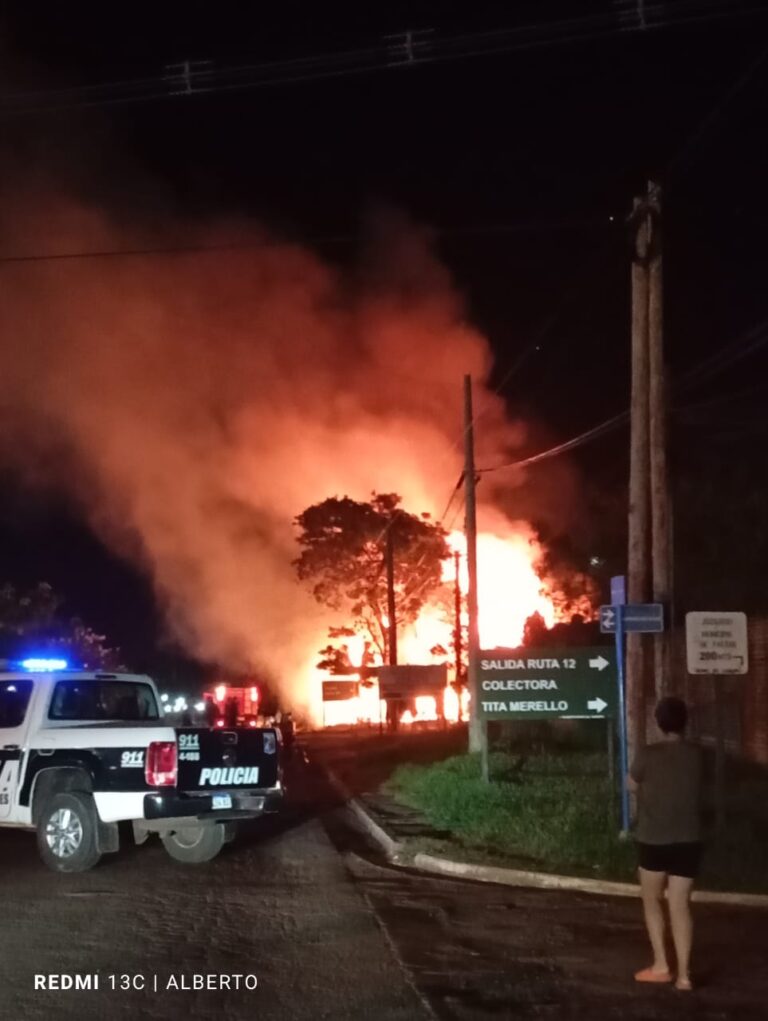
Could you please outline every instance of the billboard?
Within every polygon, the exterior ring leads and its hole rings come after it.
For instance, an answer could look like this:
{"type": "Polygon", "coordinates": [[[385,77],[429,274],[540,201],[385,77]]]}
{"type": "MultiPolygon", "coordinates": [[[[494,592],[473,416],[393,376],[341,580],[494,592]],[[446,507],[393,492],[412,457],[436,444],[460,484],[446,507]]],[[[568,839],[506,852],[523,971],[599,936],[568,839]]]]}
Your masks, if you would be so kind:
{"type": "Polygon", "coordinates": [[[376,671],[379,683],[380,698],[407,698],[419,695],[438,695],[447,685],[447,665],[439,665],[417,665],[379,666],[376,671]]]}

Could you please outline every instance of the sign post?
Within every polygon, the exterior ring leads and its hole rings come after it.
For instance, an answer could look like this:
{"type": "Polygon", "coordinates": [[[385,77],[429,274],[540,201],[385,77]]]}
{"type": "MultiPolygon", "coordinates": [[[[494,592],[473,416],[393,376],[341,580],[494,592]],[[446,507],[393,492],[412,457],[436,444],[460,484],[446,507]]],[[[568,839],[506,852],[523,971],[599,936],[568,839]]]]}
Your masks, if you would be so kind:
{"type": "Polygon", "coordinates": [[[617,669],[617,681],[619,705],[620,763],[621,817],[621,832],[624,837],[629,835],[630,817],[628,778],[629,769],[626,708],[624,659],[624,634],[623,617],[625,608],[623,604],[616,604],[616,621],[615,638],[617,669]]]}
{"type": "Polygon", "coordinates": [[[616,649],[618,694],[620,706],[619,718],[620,722],[622,817],[622,836],[627,837],[629,833],[630,817],[629,792],[627,782],[629,772],[626,694],[624,663],[624,636],[627,632],[650,633],[660,633],[664,631],[664,608],[662,603],[626,604],[626,585],[624,576],[617,576],[611,579],[611,604],[602,606],[599,613],[601,633],[614,634],[616,649]]]}
{"type": "MultiPolygon", "coordinates": [[[[610,581],[611,607],[615,616],[614,623],[619,712],[620,773],[621,811],[622,826],[621,833],[625,836],[629,834],[630,811],[627,779],[629,770],[628,753],[624,659],[624,623],[626,600],[626,576],[613,576],[610,581]]],[[[601,607],[601,632],[604,624],[610,625],[612,621],[611,614],[603,614],[601,607]]]]}

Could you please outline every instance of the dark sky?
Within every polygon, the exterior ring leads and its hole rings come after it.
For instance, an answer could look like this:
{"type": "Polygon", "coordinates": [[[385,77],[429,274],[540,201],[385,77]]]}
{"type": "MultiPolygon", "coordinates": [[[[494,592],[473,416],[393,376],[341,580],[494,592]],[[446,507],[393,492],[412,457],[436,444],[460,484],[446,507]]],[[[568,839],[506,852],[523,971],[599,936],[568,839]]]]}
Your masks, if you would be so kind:
{"type": "MultiPolygon", "coordinates": [[[[531,413],[548,425],[546,441],[566,439],[626,408],[628,396],[628,239],[624,218],[649,176],[657,176],[665,190],[666,337],[676,406],[687,409],[672,421],[674,450],[720,441],[730,416],[762,415],[766,361],[764,350],[691,386],[687,374],[708,354],[739,338],[765,316],[768,59],[768,10],[736,16],[757,3],[682,0],[644,4],[658,21],[701,14],[681,25],[629,32],[634,4],[619,1],[506,4],[480,2],[447,4],[251,4],[210,2],[52,5],[44,17],[38,4],[5,8],[1,38],[14,69],[2,92],[43,91],[38,101],[4,99],[6,146],[58,166],[62,181],[122,213],[249,213],[338,260],[353,259],[361,218],[374,203],[393,203],[437,230],[439,251],[466,295],[472,319],[487,333],[498,361],[495,376],[514,413],[531,413]],[[312,59],[334,60],[351,49],[380,54],[384,35],[431,28],[436,41],[493,30],[501,46],[507,29],[523,27],[538,45],[495,54],[325,78],[312,77],[312,59]],[[309,61],[303,80],[166,98],[164,85],[147,87],[151,100],[82,108],[65,87],[158,78],[167,64],[187,59],[212,61],[223,85],[232,66],[256,66],[251,75],[271,76],[262,65],[301,59],[309,61]],[[583,36],[607,27],[597,38],[554,44],[555,22],[566,14],[573,19],[610,16],[613,22],[584,22],[583,36]],[[690,406],[748,388],[751,395],[692,413],[690,406]],[[729,6],[734,17],[707,18],[729,6]]],[[[0,575],[19,579],[45,576],[69,594],[71,603],[125,645],[135,658],[156,638],[152,602],[141,579],[106,553],[59,505],[18,492],[9,479],[0,514],[0,575]]],[[[627,475],[624,432],[576,454],[588,480],[586,498],[611,501],[627,475]]],[[[732,442],[747,458],[763,445],[750,424],[732,442]]]]}

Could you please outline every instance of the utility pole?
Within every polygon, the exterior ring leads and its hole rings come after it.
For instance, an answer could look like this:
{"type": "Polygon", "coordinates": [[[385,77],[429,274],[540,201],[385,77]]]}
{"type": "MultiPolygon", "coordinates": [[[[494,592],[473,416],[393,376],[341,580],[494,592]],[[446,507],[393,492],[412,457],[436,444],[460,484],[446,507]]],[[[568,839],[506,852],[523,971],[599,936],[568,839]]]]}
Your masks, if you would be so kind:
{"type": "MultiPolygon", "coordinates": [[[[649,345],[648,341],[649,299],[648,265],[649,225],[644,200],[638,198],[634,200],[632,221],[633,241],[631,273],[632,295],[630,460],[628,524],[628,599],[630,603],[646,603],[649,587],[649,521],[650,513],[649,474],[650,470],[649,431],[649,345]]],[[[645,705],[646,647],[641,634],[629,632],[627,639],[626,692],[627,729],[630,761],[645,742],[645,705]]]]}
{"type": "Polygon", "coordinates": [[[467,684],[470,695],[469,752],[481,752],[481,764],[483,779],[488,781],[488,754],[487,725],[479,715],[479,639],[477,564],[476,479],[474,456],[474,433],[471,376],[464,375],[464,417],[465,463],[463,480],[465,489],[465,524],[468,576],[467,604],[468,612],[468,663],[467,684]]]}
{"type": "Polygon", "coordinates": [[[648,327],[649,349],[649,413],[652,589],[653,601],[664,605],[667,618],[666,630],[654,636],[654,671],[655,693],[657,700],[671,692],[671,612],[672,578],[671,506],[667,459],[666,375],[664,362],[663,339],[661,190],[657,183],[649,182],[647,200],[648,240],[648,327]]]}
{"type": "Polygon", "coordinates": [[[461,556],[459,550],[454,550],[455,577],[454,590],[454,613],[455,617],[454,640],[455,666],[455,680],[457,695],[460,695],[460,688],[462,672],[462,628],[461,619],[462,599],[460,581],[460,566],[461,556]]]}
{"type": "Polygon", "coordinates": [[[397,630],[394,573],[394,543],[392,519],[390,519],[386,531],[386,568],[387,590],[388,638],[388,659],[390,667],[398,664],[397,650],[397,630]]]}

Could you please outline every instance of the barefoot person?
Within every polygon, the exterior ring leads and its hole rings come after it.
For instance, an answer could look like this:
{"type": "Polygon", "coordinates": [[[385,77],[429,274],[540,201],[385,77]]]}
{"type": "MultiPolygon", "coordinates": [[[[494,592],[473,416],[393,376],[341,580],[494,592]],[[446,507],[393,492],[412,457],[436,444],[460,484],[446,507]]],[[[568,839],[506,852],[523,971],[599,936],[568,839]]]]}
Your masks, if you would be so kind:
{"type": "Polygon", "coordinates": [[[701,756],[699,749],[683,739],[688,716],[685,702],[668,696],[656,706],[655,717],[663,739],[639,751],[630,771],[631,785],[637,790],[638,800],[637,840],[641,891],[646,925],[653,952],[653,964],[635,974],[637,982],[672,982],[665,944],[664,893],[666,888],[672,934],[677,964],[676,987],[681,990],[691,990],[689,967],[692,939],[692,923],[690,907],[691,889],[698,870],[702,847],[700,825],[701,756]]]}

